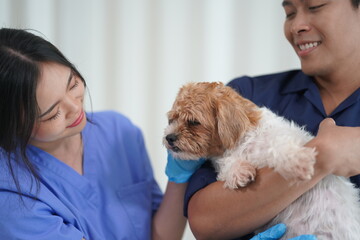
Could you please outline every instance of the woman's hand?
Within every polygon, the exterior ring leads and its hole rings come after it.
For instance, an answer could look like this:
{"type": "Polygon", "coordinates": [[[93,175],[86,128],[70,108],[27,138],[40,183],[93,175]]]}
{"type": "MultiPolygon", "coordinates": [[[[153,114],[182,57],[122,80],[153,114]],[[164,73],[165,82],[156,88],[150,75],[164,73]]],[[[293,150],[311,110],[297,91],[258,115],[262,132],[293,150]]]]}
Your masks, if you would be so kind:
{"type": "Polygon", "coordinates": [[[192,175],[205,161],[205,159],[191,160],[181,160],[173,158],[173,156],[169,153],[168,153],[166,169],[165,172],[168,177],[170,182],[171,181],[177,183],[183,183],[188,182],[188,181],[192,175]]]}

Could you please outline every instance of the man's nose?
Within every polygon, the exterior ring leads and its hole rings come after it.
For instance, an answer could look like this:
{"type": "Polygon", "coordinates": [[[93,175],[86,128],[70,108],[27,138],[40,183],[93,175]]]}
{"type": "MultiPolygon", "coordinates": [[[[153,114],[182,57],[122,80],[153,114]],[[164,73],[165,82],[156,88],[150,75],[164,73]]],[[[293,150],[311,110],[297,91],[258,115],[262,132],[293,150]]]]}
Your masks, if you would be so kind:
{"type": "Polygon", "coordinates": [[[311,28],[311,26],[309,20],[305,14],[299,13],[298,13],[293,20],[291,28],[291,33],[297,35],[302,33],[305,32],[309,31],[311,28]]]}

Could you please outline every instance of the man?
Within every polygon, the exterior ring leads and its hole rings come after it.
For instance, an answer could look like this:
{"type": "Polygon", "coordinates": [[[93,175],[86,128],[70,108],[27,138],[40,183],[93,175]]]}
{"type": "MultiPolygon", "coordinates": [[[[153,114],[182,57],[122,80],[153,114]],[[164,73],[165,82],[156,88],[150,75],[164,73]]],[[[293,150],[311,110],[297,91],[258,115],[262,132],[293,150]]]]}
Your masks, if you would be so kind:
{"type": "Polygon", "coordinates": [[[302,183],[296,186],[289,186],[285,179],[270,169],[259,169],[256,181],[244,190],[232,191],[223,188],[223,182],[216,182],[216,175],[211,167],[206,165],[197,171],[190,181],[186,198],[188,203],[185,207],[191,228],[197,239],[231,239],[249,234],[259,227],[265,224],[282,210],[326,176],[332,174],[349,177],[358,187],[360,183],[360,132],[360,89],[360,12],[358,0],[283,0],[282,5],[286,15],[284,30],[286,38],[293,47],[301,62],[301,71],[293,71],[252,78],[244,77],[233,80],[228,84],[243,95],[261,106],[266,106],[281,115],[302,125],[317,136],[305,145],[317,148],[318,154],[314,177],[310,181],[302,183]]]}

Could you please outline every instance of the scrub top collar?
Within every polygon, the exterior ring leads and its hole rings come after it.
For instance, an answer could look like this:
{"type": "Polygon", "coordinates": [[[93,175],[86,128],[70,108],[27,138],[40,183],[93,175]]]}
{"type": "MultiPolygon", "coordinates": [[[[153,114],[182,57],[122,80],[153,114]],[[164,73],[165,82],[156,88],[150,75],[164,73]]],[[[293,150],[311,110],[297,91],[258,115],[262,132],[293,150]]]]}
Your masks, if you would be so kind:
{"type": "Polygon", "coordinates": [[[69,166],[59,160],[53,156],[46,152],[34,146],[30,145],[28,148],[28,152],[33,162],[34,162],[40,173],[40,177],[44,183],[48,181],[59,183],[60,187],[62,181],[66,182],[70,186],[76,189],[83,194],[84,198],[89,199],[96,201],[96,197],[94,194],[94,187],[86,176],[81,175],[69,166]]]}

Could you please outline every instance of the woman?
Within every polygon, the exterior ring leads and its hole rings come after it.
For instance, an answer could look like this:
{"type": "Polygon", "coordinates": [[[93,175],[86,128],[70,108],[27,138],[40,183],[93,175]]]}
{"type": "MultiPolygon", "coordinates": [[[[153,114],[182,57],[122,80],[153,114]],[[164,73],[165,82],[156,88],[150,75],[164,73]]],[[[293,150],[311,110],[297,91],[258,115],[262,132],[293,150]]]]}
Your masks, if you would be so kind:
{"type": "Polygon", "coordinates": [[[77,70],[53,44],[29,32],[22,30],[0,28],[0,206],[0,239],[72,239],[76,240],[133,239],[181,239],[185,224],[185,219],[182,215],[183,196],[186,184],[169,183],[164,196],[155,180],[140,130],[121,114],[109,111],[89,114],[85,112],[83,101],[86,88],[85,80],[77,70]]]}

